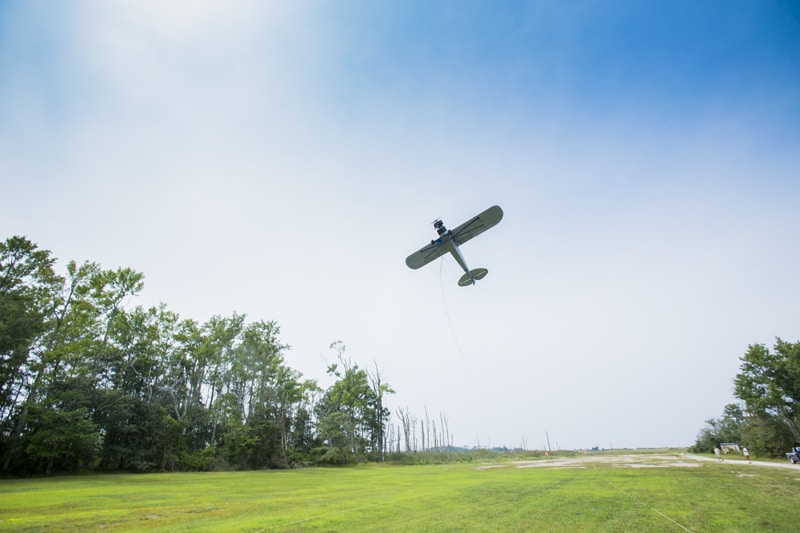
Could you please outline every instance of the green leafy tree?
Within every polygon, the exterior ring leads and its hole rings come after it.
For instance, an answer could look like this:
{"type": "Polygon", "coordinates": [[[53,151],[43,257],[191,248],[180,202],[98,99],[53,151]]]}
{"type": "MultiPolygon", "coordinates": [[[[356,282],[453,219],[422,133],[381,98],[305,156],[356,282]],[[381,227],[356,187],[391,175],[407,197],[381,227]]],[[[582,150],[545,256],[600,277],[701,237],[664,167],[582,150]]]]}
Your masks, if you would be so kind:
{"type": "Polygon", "coordinates": [[[98,428],[91,418],[90,404],[93,386],[91,382],[83,377],[65,379],[52,385],[44,402],[30,407],[28,418],[28,429],[22,437],[23,458],[22,465],[16,469],[29,474],[50,474],[54,471],[73,471],[94,466],[99,446],[98,428]]]}
{"type": "Polygon", "coordinates": [[[745,424],[745,419],[744,414],[740,406],[735,404],[727,404],[724,409],[723,415],[719,418],[706,421],[706,427],[702,429],[699,433],[695,444],[691,447],[691,451],[698,453],[704,452],[709,453],[721,443],[728,442],[738,443],[742,442],[743,431],[745,424]]]}
{"type": "Polygon", "coordinates": [[[321,446],[316,431],[313,403],[316,395],[322,392],[314,380],[305,380],[301,386],[302,391],[300,401],[294,405],[294,409],[292,414],[287,446],[288,452],[292,457],[291,462],[298,461],[310,460],[314,449],[321,446]]]}
{"type": "Polygon", "coordinates": [[[53,270],[54,259],[50,256],[50,251],[42,250],[25,238],[17,236],[0,243],[0,429],[0,435],[11,435],[14,421],[27,395],[36,351],[49,327],[47,322],[54,305],[53,299],[63,281],[53,270]]]}
{"type": "Polygon", "coordinates": [[[247,466],[253,468],[269,466],[281,452],[280,408],[278,395],[279,389],[290,390],[288,383],[280,383],[282,376],[287,376],[282,353],[287,347],[278,341],[279,329],[276,323],[259,321],[248,325],[242,332],[242,341],[234,352],[235,358],[232,368],[234,387],[232,391],[236,396],[245,417],[246,434],[250,437],[250,444],[246,450],[247,466]]]}
{"type": "Polygon", "coordinates": [[[128,312],[120,308],[113,312],[116,320],[103,336],[104,347],[97,356],[105,370],[102,381],[114,390],[103,394],[105,399],[117,398],[118,402],[98,404],[95,420],[102,423],[103,445],[103,464],[129,470],[172,470],[178,467],[180,457],[192,451],[187,443],[189,439],[185,408],[187,389],[185,374],[181,369],[184,353],[179,334],[180,324],[178,316],[163,305],[146,309],[139,306],[128,312]]]}
{"type": "Polygon", "coordinates": [[[50,397],[54,390],[57,395],[63,393],[60,387],[62,382],[85,383],[92,373],[93,354],[96,353],[98,314],[92,297],[91,284],[101,272],[98,266],[90,262],[79,266],[73,261],[67,265],[68,278],[54,278],[46,290],[40,285],[37,290],[38,300],[46,303],[45,330],[29,347],[25,362],[26,378],[20,399],[15,402],[15,410],[8,424],[9,430],[8,446],[3,464],[5,469],[18,470],[11,462],[17,457],[17,466],[24,466],[28,463],[19,456],[23,446],[23,437],[32,438],[32,432],[47,430],[45,426],[30,423],[29,413],[34,406],[59,404],[59,399],[50,397]]]}
{"type": "Polygon", "coordinates": [[[393,392],[377,371],[372,376],[344,356],[345,345],[339,341],[331,344],[331,348],[337,350],[338,364],[329,365],[328,373],[339,379],[325,392],[315,409],[318,421],[318,433],[326,446],[337,451],[335,454],[327,453],[323,455],[351,461],[363,460],[373,453],[375,459],[380,459],[383,447],[385,425],[390,413],[383,405],[383,395],[393,392]]]}
{"type": "Polygon", "coordinates": [[[235,350],[240,340],[240,336],[245,326],[245,315],[234,314],[231,318],[216,316],[212,317],[203,327],[204,336],[198,355],[204,363],[205,370],[198,370],[205,385],[200,386],[206,388],[205,403],[211,419],[209,440],[211,447],[219,447],[221,438],[219,431],[225,423],[225,414],[227,410],[217,408],[217,403],[222,396],[230,393],[234,381],[232,377],[236,357],[235,350]]]}
{"type": "Polygon", "coordinates": [[[48,458],[44,471],[49,473],[52,469],[67,470],[75,467],[77,462],[81,464],[93,462],[101,438],[99,428],[92,419],[97,407],[87,402],[96,396],[95,391],[102,383],[104,351],[110,329],[122,300],[141,289],[141,275],[125,268],[115,271],[102,271],[97,264],[87,262],[79,266],[72,260],[67,266],[67,277],[59,288],[49,294],[50,310],[46,323],[47,327],[39,342],[29,351],[27,366],[31,376],[12,431],[5,466],[17,471],[31,464],[30,454],[48,458]],[[17,456],[16,467],[10,461],[17,456]]]}
{"type": "Polygon", "coordinates": [[[736,396],[745,402],[747,413],[760,419],[772,418],[784,424],[795,440],[800,441],[800,343],[789,343],[778,338],[772,351],[762,344],[750,345],[742,359],[741,370],[735,379],[735,388],[736,396]]]}
{"type": "Polygon", "coordinates": [[[747,418],[742,430],[742,440],[751,451],[763,455],[775,457],[784,457],[784,453],[790,449],[794,441],[791,433],[785,423],[775,417],[764,415],[755,415],[747,418]]]}
{"type": "Polygon", "coordinates": [[[196,322],[189,320],[178,321],[173,336],[174,344],[171,351],[164,380],[164,391],[170,415],[176,422],[180,430],[175,442],[175,447],[180,460],[180,469],[209,469],[213,462],[213,447],[209,445],[207,438],[210,427],[210,416],[203,403],[204,375],[203,347],[204,343],[203,332],[196,322]]]}

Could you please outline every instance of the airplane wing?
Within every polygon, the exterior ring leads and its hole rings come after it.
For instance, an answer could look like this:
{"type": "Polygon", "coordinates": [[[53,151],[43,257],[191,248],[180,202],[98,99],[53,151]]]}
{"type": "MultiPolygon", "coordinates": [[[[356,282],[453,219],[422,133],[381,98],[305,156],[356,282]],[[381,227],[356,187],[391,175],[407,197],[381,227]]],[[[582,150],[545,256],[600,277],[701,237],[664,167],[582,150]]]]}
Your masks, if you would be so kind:
{"type": "Polygon", "coordinates": [[[500,222],[503,216],[503,211],[499,206],[494,205],[451,231],[454,239],[458,245],[463,244],[478,235],[500,222]]]}
{"type": "Polygon", "coordinates": [[[422,248],[416,252],[410,255],[406,259],[406,263],[409,268],[413,269],[417,269],[425,265],[447,253],[447,247],[439,242],[435,242],[422,248]]]}

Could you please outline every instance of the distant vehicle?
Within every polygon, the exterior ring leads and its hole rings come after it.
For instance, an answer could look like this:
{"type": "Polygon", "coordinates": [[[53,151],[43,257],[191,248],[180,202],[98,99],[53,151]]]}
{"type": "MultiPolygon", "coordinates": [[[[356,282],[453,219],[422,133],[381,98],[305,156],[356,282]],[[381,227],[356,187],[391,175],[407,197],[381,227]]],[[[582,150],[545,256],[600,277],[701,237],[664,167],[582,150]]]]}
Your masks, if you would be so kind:
{"type": "Polygon", "coordinates": [[[412,269],[417,269],[429,263],[439,257],[449,252],[465,272],[458,282],[458,286],[465,286],[474,285],[476,281],[486,276],[488,270],[484,268],[478,268],[471,270],[468,266],[460,250],[459,246],[497,224],[503,218],[503,210],[496,205],[491,207],[452,230],[448,230],[440,218],[433,222],[439,237],[416,252],[408,256],[406,260],[407,266],[412,269]]]}
{"type": "Polygon", "coordinates": [[[800,462],[800,442],[795,442],[793,447],[792,452],[786,453],[786,457],[790,460],[792,464],[796,464],[800,462]]]}

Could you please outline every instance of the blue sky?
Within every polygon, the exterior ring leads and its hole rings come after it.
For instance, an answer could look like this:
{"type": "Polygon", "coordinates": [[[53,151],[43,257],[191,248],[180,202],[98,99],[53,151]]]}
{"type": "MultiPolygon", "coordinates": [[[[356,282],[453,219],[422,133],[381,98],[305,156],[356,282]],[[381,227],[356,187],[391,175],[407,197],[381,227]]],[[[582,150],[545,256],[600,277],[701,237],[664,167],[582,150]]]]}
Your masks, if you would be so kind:
{"type": "Polygon", "coordinates": [[[79,1],[67,3],[5,1],[0,9],[0,238],[22,233],[61,260],[98,260],[105,268],[132,267],[146,275],[145,291],[131,305],[164,302],[183,317],[201,320],[235,311],[280,324],[289,364],[324,385],[330,342],[341,339],[360,366],[378,365],[396,391],[396,407],[447,414],[457,444],[542,446],[545,430],[561,447],[690,445],[705,419],[718,416],[732,397],[732,380],[748,344],[800,339],[797,315],[800,208],[800,7],[789,1],[683,2],[234,2],[79,1]],[[414,272],[405,267],[404,258],[434,236],[429,222],[440,216],[451,228],[494,203],[507,213],[500,225],[463,247],[470,266],[487,266],[490,275],[475,287],[458,288],[459,268],[447,258],[414,272]]]}

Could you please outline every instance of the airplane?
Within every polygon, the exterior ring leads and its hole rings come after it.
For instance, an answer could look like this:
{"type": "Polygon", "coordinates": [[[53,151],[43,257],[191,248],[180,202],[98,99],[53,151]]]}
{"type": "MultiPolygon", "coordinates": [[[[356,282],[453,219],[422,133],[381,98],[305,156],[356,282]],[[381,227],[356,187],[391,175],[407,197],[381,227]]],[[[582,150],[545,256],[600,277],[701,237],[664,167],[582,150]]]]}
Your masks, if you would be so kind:
{"type": "Polygon", "coordinates": [[[503,216],[503,211],[499,206],[494,205],[452,230],[447,229],[441,219],[437,219],[432,223],[440,237],[406,258],[406,265],[412,269],[417,269],[429,263],[448,252],[452,254],[465,273],[458,281],[458,285],[463,287],[473,285],[487,275],[488,270],[484,268],[469,269],[461,252],[459,246],[500,222],[503,216]]]}

